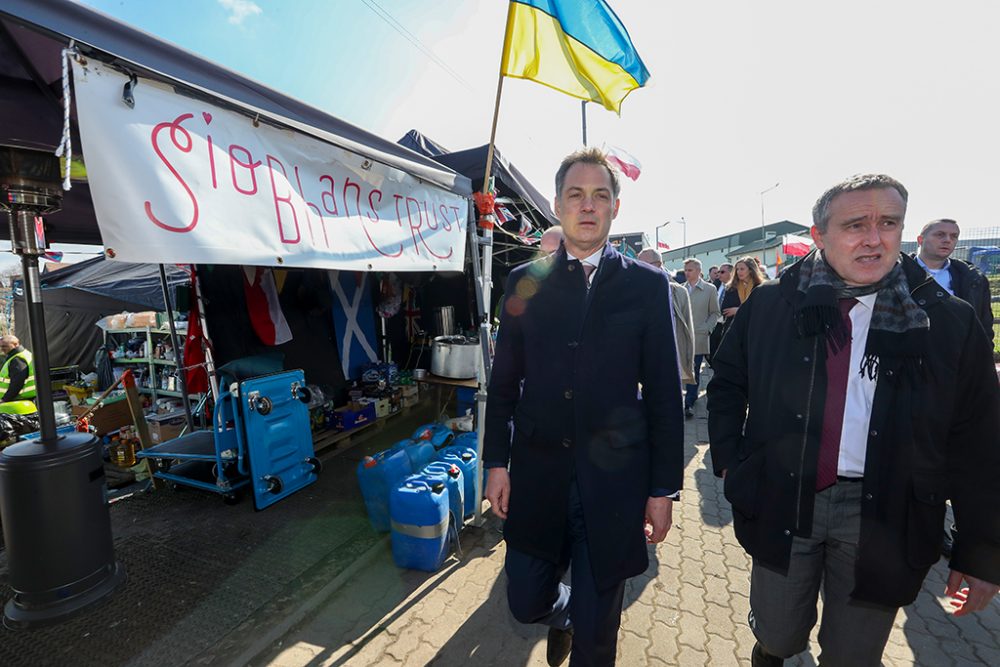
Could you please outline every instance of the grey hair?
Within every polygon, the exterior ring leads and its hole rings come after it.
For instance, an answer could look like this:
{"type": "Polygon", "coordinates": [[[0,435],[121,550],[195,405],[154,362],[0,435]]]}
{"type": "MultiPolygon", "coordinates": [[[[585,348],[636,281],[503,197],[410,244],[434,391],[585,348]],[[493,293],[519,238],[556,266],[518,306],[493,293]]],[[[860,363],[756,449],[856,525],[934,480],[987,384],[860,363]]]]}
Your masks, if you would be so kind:
{"type": "Polygon", "coordinates": [[[813,223],[820,233],[826,233],[829,221],[831,202],[839,195],[849,192],[889,188],[896,190],[902,198],[904,205],[904,213],[908,198],[908,193],[906,189],[900,182],[885,174],[859,174],[850,177],[828,189],[816,202],[812,211],[813,223]]]}
{"type": "Polygon", "coordinates": [[[658,251],[651,247],[646,247],[639,252],[636,257],[641,261],[647,261],[642,259],[644,256],[649,257],[651,256],[656,258],[656,259],[662,266],[662,255],[658,251]]]}
{"type": "Polygon", "coordinates": [[[561,197],[566,174],[573,165],[578,163],[591,164],[603,167],[608,171],[612,186],[612,194],[614,199],[618,198],[621,189],[621,185],[618,170],[608,161],[606,153],[595,147],[591,147],[578,150],[564,158],[555,176],[555,185],[556,197],[561,197]]]}
{"type": "Polygon", "coordinates": [[[700,260],[696,258],[691,257],[684,260],[683,265],[685,266],[689,264],[694,264],[698,266],[699,270],[702,268],[702,264],[700,260]]]}

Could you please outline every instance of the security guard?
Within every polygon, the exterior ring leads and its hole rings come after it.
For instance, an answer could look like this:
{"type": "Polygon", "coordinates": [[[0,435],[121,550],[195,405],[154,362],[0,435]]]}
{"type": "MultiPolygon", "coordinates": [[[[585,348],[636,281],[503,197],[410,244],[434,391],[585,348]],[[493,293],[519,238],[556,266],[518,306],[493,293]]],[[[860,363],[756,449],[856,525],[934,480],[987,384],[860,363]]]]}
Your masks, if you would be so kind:
{"type": "Polygon", "coordinates": [[[32,354],[21,345],[19,339],[13,335],[0,336],[0,351],[4,356],[3,362],[0,368],[0,402],[4,403],[13,401],[32,400],[36,395],[36,388],[33,359],[32,354]]]}

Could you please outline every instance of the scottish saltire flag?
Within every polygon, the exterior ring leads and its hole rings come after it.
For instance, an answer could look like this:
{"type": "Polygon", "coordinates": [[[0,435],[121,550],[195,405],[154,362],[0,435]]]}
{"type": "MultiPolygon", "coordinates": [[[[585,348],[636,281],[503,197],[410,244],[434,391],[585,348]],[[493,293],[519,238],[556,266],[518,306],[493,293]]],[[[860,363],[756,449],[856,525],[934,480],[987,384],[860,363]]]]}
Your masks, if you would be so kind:
{"type": "Polygon", "coordinates": [[[327,274],[331,289],[335,297],[332,309],[337,347],[345,379],[360,379],[364,365],[378,360],[374,311],[372,297],[367,279],[369,274],[346,271],[329,270],[327,274]]]}
{"type": "Polygon", "coordinates": [[[646,84],[649,76],[623,25],[604,0],[511,0],[501,67],[501,75],[532,80],[577,98],[602,104],[606,108],[619,114],[622,101],[633,90],[646,84]]]}

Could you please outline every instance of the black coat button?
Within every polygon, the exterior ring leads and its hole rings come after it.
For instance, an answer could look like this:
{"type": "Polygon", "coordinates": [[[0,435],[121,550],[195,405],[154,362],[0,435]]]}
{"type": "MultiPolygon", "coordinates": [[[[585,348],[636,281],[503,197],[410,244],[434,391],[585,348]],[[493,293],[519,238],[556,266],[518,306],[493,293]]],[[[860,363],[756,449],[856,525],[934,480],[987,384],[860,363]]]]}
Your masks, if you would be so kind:
{"type": "Polygon", "coordinates": [[[574,350],[580,345],[577,341],[570,341],[568,344],[569,349],[574,350]]]}
{"type": "Polygon", "coordinates": [[[564,439],[563,438],[562,445],[563,447],[568,448],[572,445],[572,441],[568,438],[564,439]]]}
{"type": "Polygon", "coordinates": [[[564,396],[567,400],[571,400],[573,397],[573,391],[571,390],[567,390],[564,392],[564,396]]]}
{"type": "Polygon", "coordinates": [[[569,263],[567,269],[570,271],[574,271],[576,267],[576,265],[571,263],[570,265],[569,263]]]}

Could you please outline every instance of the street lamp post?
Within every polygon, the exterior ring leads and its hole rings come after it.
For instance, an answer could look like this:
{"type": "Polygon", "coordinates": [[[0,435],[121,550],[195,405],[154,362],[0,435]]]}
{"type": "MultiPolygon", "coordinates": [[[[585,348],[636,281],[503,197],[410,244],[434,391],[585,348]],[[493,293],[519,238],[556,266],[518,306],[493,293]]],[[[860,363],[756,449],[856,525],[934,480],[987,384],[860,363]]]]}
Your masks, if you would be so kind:
{"type": "Polygon", "coordinates": [[[683,233],[683,247],[687,248],[686,237],[686,222],[683,216],[678,220],[669,220],[656,227],[655,230],[657,249],[659,248],[659,243],[658,239],[659,235],[659,231],[661,228],[673,223],[681,224],[684,228],[683,233]]]}
{"type": "Polygon", "coordinates": [[[765,218],[764,195],[780,186],[780,182],[776,182],[773,186],[760,191],[761,211],[761,228],[762,234],[761,238],[762,244],[761,250],[762,256],[761,262],[766,266],[766,251],[765,246],[766,242],[765,231],[765,218]]]}

